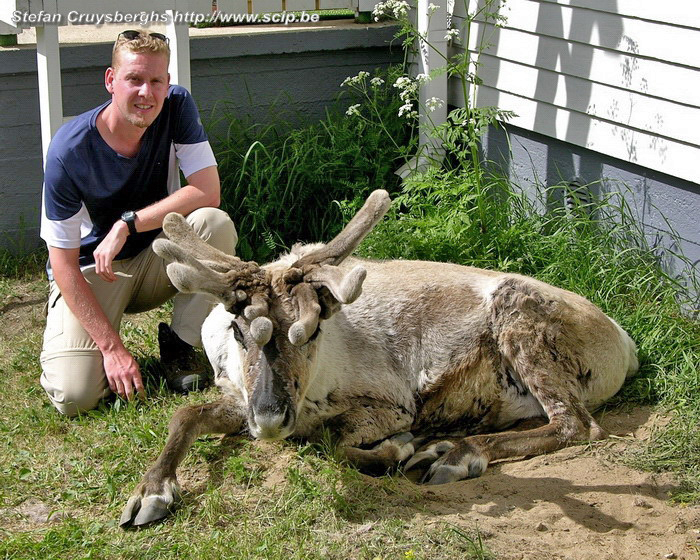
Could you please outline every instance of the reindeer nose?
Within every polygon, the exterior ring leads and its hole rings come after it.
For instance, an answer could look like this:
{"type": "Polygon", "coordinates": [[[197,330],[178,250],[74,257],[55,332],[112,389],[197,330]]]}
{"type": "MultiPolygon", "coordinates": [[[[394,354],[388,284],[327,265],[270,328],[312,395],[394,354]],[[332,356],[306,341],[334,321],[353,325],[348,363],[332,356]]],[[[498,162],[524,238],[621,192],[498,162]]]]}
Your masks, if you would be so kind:
{"type": "Polygon", "coordinates": [[[254,411],[252,417],[251,430],[257,439],[273,440],[283,439],[291,434],[291,428],[292,420],[289,407],[285,407],[283,411],[277,412],[272,410],[262,411],[254,411]]]}

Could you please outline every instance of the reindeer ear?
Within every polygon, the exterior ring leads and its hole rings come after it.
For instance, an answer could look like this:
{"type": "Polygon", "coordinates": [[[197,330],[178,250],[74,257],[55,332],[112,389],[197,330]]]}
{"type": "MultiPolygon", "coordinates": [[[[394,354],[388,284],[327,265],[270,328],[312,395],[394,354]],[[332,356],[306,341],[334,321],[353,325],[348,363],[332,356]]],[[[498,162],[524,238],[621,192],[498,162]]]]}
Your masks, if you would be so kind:
{"type": "Polygon", "coordinates": [[[355,266],[348,274],[337,267],[330,265],[323,265],[317,268],[312,268],[308,273],[304,275],[304,282],[310,282],[313,284],[327,287],[337,301],[343,304],[348,304],[353,302],[362,294],[362,285],[366,277],[366,269],[360,265],[355,266]]]}

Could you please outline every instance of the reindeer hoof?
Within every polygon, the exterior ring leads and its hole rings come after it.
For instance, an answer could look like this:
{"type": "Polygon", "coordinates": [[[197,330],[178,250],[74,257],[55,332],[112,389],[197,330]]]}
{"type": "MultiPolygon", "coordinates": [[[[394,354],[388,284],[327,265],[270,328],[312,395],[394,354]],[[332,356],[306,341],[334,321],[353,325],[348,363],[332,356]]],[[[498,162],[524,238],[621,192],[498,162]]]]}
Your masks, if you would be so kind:
{"type": "Polygon", "coordinates": [[[432,444],[415,454],[406,464],[404,468],[405,472],[414,471],[426,471],[440,456],[454,448],[454,444],[448,441],[441,441],[432,444]]]}
{"type": "Polygon", "coordinates": [[[381,453],[390,454],[393,462],[400,463],[413,455],[415,449],[414,444],[415,443],[413,434],[410,432],[402,432],[397,434],[396,434],[385,440],[375,447],[374,450],[381,453]]]}
{"type": "Polygon", "coordinates": [[[128,501],[122,513],[119,523],[121,528],[126,529],[133,527],[145,527],[166,517],[171,513],[176,503],[179,499],[179,489],[177,482],[165,481],[161,492],[144,495],[144,491],[137,491],[128,501]]]}
{"type": "Polygon", "coordinates": [[[488,460],[485,456],[464,449],[461,445],[457,447],[432,464],[423,478],[422,482],[426,484],[435,485],[458,481],[467,478],[475,478],[481,476],[485,471],[488,465],[488,460]]]}

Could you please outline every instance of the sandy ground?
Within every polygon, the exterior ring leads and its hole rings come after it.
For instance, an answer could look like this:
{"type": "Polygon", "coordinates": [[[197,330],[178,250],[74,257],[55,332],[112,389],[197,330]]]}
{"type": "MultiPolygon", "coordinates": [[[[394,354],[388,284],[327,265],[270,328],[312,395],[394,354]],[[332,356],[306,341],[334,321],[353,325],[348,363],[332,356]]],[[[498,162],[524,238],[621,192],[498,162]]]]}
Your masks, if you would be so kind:
{"type": "Polygon", "coordinates": [[[623,451],[647,437],[654,426],[662,421],[646,408],[639,408],[630,413],[614,412],[603,417],[601,424],[614,435],[611,439],[592,446],[575,446],[549,455],[493,465],[482,478],[434,487],[421,487],[422,494],[428,499],[430,514],[419,514],[424,524],[447,521],[470,528],[476,523],[486,540],[487,547],[502,560],[540,560],[685,559],[700,558],[700,506],[676,506],[669,502],[669,494],[675,487],[672,476],[641,472],[622,465],[618,459],[623,451]]]}

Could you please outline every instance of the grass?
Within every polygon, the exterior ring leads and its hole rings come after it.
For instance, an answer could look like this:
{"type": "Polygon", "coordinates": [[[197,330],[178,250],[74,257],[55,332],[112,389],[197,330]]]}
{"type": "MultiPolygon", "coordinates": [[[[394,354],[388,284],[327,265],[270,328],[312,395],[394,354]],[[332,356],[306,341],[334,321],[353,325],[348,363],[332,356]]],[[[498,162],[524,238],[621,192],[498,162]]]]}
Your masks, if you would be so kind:
{"type": "MultiPolygon", "coordinates": [[[[441,559],[454,558],[483,559],[491,557],[477,528],[466,522],[425,524],[420,516],[434,506],[421,489],[400,478],[368,478],[338,463],[324,448],[293,440],[274,445],[237,438],[204,437],[197,441],[178,473],[185,489],[184,504],[168,522],[140,532],[122,532],[116,524],[130,491],[161,449],[171,414],[178,407],[214,399],[215,389],[183,397],[166,392],[157,375],[156,324],[168,317],[169,307],[125,319],[121,333],[147,376],[148,400],[141,403],[108,402],[78,420],[60,417],[50,406],[38,382],[45,288],[42,272],[45,254],[40,252],[25,258],[0,253],[0,368],[3,409],[0,422],[0,558],[143,558],[197,558],[204,557],[278,558],[441,559]]],[[[381,104],[390,108],[378,124],[331,113],[321,123],[290,132],[231,119],[218,151],[224,185],[225,208],[232,214],[242,236],[242,256],[264,260],[296,240],[328,240],[372,188],[387,185],[397,197],[390,214],[365,241],[360,251],[367,256],[444,260],[528,274],[585,295],[617,319],[638,343],[642,360],[641,374],[627,384],[614,404],[654,403],[671,414],[669,424],[627,459],[647,469],[675,471],[685,483],[676,499],[696,502],[700,496],[700,380],[698,376],[700,326],[679,311],[678,284],[660,270],[653,250],[646,246],[623,201],[613,195],[590,205],[546,213],[501,177],[484,175],[478,182],[468,165],[418,175],[402,189],[391,174],[408,152],[390,148],[384,137],[389,130],[398,140],[412,133],[394,119],[396,100],[386,91],[381,104]]],[[[553,192],[542,190],[542,204],[550,204],[553,192]]]]}

